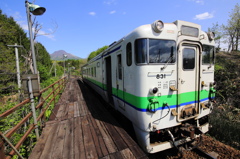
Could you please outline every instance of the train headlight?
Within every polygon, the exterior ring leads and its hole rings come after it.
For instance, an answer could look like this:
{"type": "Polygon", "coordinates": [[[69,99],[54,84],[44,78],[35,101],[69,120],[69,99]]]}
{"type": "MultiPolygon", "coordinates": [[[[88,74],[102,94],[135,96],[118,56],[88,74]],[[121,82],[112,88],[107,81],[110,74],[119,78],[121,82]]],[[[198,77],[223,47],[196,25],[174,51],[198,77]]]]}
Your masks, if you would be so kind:
{"type": "Polygon", "coordinates": [[[213,32],[208,32],[207,35],[208,33],[208,37],[210,41],[214,39],[215,37],[215,33],[213,32]]]}
{"type": "Polygon", "coordinates": [[[161,20],[157,20],[152,23],[152,28],[156,33],[160,33],[163,29],[164,28],[164,24],[161,20]]]}
{"type": "Polygon", "coordinates": [[[156,87],[154,88],[149,90],[149,93],[152,94],[156,94],[158,92],[158,88],[156,87]]]}

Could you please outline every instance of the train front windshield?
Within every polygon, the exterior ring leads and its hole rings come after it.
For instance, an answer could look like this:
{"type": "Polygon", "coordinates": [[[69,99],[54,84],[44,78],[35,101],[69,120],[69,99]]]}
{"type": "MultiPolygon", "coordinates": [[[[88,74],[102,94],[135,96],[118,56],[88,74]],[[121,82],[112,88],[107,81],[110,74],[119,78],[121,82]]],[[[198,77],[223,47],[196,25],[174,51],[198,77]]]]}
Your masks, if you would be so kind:
{"type": "Polygon", "coordinates": [[[135,41],[135,55],[136,63],[139,64],[148,63],[152,64],[169,63],[175,63],[176,59],[176,42],[172,40],[168,40],[150,39],[139,39],[135,41]]]}

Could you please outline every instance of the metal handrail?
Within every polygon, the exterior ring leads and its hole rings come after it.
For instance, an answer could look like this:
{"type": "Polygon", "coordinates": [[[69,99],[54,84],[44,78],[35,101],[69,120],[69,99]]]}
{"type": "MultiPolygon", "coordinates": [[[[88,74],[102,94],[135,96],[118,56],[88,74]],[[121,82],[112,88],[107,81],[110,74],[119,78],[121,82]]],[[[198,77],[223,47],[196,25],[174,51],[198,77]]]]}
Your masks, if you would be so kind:
{"type": "MultiPolygon", "coordinates": [[[[16,145],[13,148],[13,144],[8,139],[22,127],[22,125],[29,121],[33,116],[33,112],[30,112],[18,123],[13,127],[5,134],[2,134],[0,131],[1,136],[0,141],[0,158],[4,158],[8,159],[12,158],[12,156],[16,154],[20,157],[18,151],[18,150],[23,143],[34,129],[38,129],[38,126],[35,124],[31,124],[28,129],[23,135],[16,145]],[[10,153],[6,155],[4,152],[4,145],[5,143],[9,145],[12,149],[10,153]]],[[[64,77],[45,88],[40,91],[40,95],[37,97],[40,99],[43,93],[50,89],[51,89],[51,92],[46,96],[47,97],[40,102],[39,102],[35,109],[36,110],[40,109],[41,111],[36,120],[37,120],[38,123],[41,119],[45,118],[44,114],[54,100],[54,105],[55,103],[55,99],[65,87],[68,78],[64,77]],[[47,100],[50,99],[50,101],[47,100]]],[[[29,98],[27,99],[26,99],[22,102],[16,105],[10,109],[1,114],[0,115],[0,119],[3,119],[12,114],[17,110],[21,108],[25,105],[31,102],[30,98],[29,98]]]]}

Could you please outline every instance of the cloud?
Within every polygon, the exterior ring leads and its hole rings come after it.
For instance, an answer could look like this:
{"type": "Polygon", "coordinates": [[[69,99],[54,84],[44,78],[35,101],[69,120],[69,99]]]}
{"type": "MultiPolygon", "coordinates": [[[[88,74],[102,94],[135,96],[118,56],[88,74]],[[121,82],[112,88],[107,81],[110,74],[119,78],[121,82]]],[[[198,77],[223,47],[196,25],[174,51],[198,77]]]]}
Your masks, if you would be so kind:
{"type": "Polygon", "coordinates": [[[22,17],[19,12],[16,12],[12,14],[12,16],[15,20],[22,19],[22,17]]]}
{"type": "Polygon", "coordinates": [[[193,0],[197,3],[203,5],[204,3],[204,1],[202,0],[193,0]]]}
{"type": "Polygon", "coordinates": [[[206,12],[201,14],[196,15],[194,19],[200,20],[209,19],[214,17],[213,13],[206,12]]]}
{"type": "Polygon", "coordinates": [[[116,13],[116,11],[114,10],[109,13],[112,14],[116,13]]]}
{"type": "Polygon", "coordinates": [[[38,33],[38,35],[41,35],[46,37],[50,39],[55,41],[56,40],[54,35],[50,33],[48,33],[42,30],[41,29],[38,33]]]}
{"type": "Polygon", "coordinates": [[[89,12],[89,15],[94,16],[97,14],[94,12],[89,12]]]}
{"type": "Polygon", "coordinates": [[[204,0],[187,0],[190,1],[194,2],[198,4],[204,5],[204,0]]]}
{"type": "MultiPolygon", "coordinates": [[[[56,40],[54,34],[51,33],[53,32],[52,29],[48,29],[49,31],[50,32],[46,32],[42,30],[39,30],[38,35],[39,36],[44,36],[52,40],[56,40]]],[[[23,21],[17,21],[17,22],[21,27],[22,29],[28,32],[29,30],[27,22],[23,21]]],[[[32,33],[34,33],[34,28],[32,28],[32,33]]]]}
{"type": "Polygon", "coordinates": [[[109,5],[111,5],[116,4],[116,0],[105,0],[104,3],[104,4],[109,5]]]}

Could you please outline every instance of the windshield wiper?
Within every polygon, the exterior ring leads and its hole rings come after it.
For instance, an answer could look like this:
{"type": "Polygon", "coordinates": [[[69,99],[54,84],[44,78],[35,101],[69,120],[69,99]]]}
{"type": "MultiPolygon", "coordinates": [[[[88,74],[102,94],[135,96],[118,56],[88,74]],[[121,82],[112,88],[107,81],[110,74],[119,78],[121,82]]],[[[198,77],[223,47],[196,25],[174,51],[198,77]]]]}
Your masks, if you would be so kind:
{"type": "Polygon", "coordinates": [[[170,56],[167,61],[167,63],[160,69],[163,70],[168,66],[168,63],[172,62],[173,58],[173,54],[174,56],[173,51],[173,45],[171,48],[171,52],[170,56]]]}

